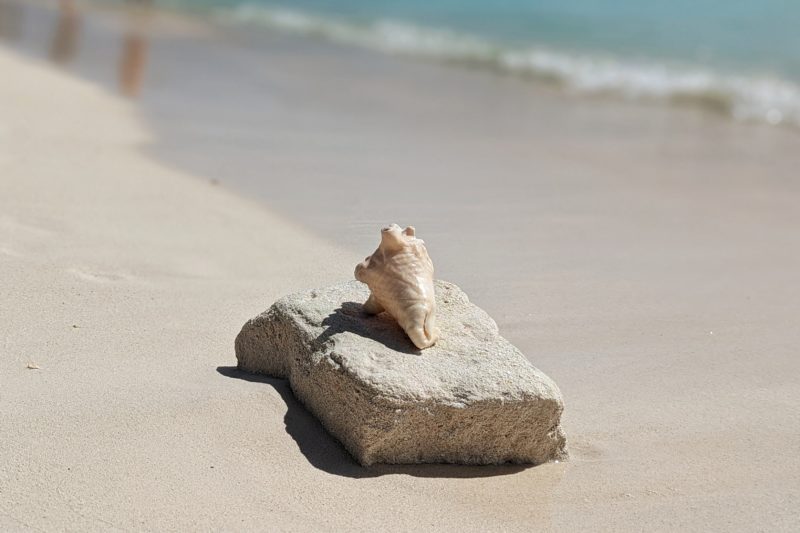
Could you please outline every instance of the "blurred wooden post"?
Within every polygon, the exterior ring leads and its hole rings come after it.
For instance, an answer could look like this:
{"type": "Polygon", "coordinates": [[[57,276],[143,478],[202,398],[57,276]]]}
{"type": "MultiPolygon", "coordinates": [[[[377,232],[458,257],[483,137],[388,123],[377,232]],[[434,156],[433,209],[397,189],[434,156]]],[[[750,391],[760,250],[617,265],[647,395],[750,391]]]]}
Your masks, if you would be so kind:
{"type": "Polygon", "coordinates": [[[122,53],[119,64],[119,80],[121,93],[129,97],[137,97],[140,93],[147,59],[148,43],[146,35],[151,11],[151,0],[128,0],[129,5],[126,11],[127,23],[126,33],[123,38],[122,53]]]}
{"type": "Polygon", "coordinates": [[[59,16],[50,46],[50,59],[56,63],[64,65],[72,61],[76,53],[79,33],[79,17],[74,0],[59,0],[59,16]]]}

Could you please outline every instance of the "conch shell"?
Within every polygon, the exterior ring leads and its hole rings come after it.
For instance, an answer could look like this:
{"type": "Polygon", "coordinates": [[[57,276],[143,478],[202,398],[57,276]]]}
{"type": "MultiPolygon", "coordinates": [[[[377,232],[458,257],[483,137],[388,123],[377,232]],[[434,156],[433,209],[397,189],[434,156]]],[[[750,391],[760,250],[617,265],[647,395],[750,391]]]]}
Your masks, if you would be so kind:
{"type": "Polygon", "coordinates": [[[377,250],[355,267],[355,278],[369,286],[371,293],[364,305],[364,310],[371,315],[385,311],[396,320],[414,344],[420,349],[428,348],[436,342],[439,336],[439,331],[436,326],[436,306],[433,282],[433,265],[422,240],[415,237],[415,229],[410,226],[403,230],[395,223],[381,230],[381,241],[377,250]]]}

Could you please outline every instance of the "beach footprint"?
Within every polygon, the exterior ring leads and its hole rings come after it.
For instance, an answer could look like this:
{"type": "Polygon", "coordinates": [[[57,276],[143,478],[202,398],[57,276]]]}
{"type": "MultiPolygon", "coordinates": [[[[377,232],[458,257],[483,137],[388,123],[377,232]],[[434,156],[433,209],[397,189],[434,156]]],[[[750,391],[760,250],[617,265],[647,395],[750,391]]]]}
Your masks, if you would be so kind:
{"type": "Polygon", "coordinates": [[[131,281],[135,279],[135,276],[125,272],[100,272],[82,268],[70,268],[67,271],[74,276],[82,280],[95,283],[109,283],[131,281]]]}
{"type": "Polygon", "coordinates": [[[594,462],[601,461],[606,454],[600,446],[591,442],[585,438],[579,437],[573,437],[569,442],[569,452],[572,460],[582,462],[594,462]]]}
{"type": "Polygon", "coordinates": [[[4,256],[16,259],[20,259],[24,257],[24,255],[16,250],[10,247],[4,245],[0,245],[0,256],[4,256]]]}
{"type": "Polygon", "coordinates": [[[0,218],[0,230],[18,233],[21,232],[39,235],[49,235],[53,232],[36,225],[20,221],[19,219],[10,215],[2,215],[0,218]]]}

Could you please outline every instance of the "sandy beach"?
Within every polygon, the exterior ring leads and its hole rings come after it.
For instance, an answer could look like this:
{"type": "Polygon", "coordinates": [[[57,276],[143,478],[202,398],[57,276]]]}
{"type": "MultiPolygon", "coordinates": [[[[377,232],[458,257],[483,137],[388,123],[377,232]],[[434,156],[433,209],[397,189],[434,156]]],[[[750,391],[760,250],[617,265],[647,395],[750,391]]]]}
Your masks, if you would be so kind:
{"type": "Polygon", "coordinates": [[[0,411],[0,530],[163,530],[384,531],[680,530],[791,531],[800,522],[800,286],[799,135],[792,129],[739,123],[707,111],[577,96],[526,80],[336,47],[282,34],[243,33],[167,14],[127,17],[115,11],[83,12],[75,56],[49,53],[59,15],[45,8],[26,7],[24,31],[0,48],[0,411]],[[284,294],[352,278],[354,264],[375,248],[378,228],[389,222],[416,225],[442,278],[456,283],[495,318],[502,333],[559,384],[567,403],[564,421],[571,461],[534,467],[358,466],[293,397],[285,382],[238,373],[232,342],[244,322],[284,294]]]}

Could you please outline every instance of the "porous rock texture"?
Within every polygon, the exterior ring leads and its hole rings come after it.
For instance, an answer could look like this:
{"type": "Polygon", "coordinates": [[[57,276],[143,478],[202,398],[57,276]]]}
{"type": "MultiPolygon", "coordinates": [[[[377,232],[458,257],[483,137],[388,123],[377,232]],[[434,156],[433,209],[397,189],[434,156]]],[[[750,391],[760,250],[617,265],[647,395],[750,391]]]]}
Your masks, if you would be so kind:
{"type": "Polygon", "coordinates": [[[235,342],[239,369],[288,379],[295,395],[349,451],[363,466],[379,463],[435,463],[496,464],[508,462],[536,464],[566,458],[566,441],[559,422],[564,407],[559,389],[551,379],[530,364],[515,347],[499,335],[496,323],[455,285],[441,281],[434,282],[441,336],[436,345],[419,352],[394,319],[385,313],[369,317],[361,307],[370,294],[367,286],[355,280],[285,297],[245,324],[235,342]]]}

